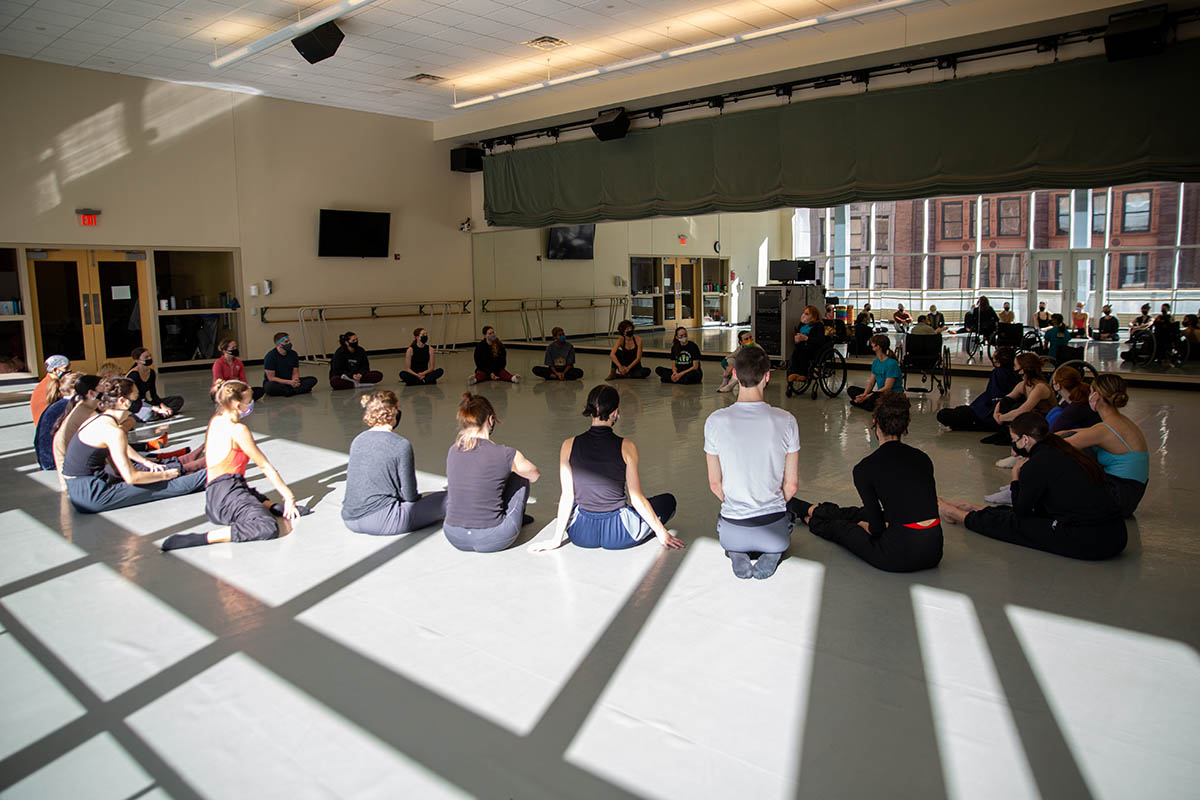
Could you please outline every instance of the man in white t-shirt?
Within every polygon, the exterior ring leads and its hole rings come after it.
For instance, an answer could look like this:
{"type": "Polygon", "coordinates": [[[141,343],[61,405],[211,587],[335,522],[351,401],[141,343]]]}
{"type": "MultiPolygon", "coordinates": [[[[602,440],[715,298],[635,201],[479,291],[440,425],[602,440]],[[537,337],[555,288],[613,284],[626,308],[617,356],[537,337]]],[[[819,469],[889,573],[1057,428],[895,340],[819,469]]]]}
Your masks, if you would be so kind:
{"type": "Polygon", "coordinates": [[[764,350],[756,346],[739,348],[733,359],[733,378],[738,381],[740,389],[737,401],[732,405],[714,412],[706,419],[704,444],[710,488],[722,503],[717,528],[720,541],[731,561],[736,577],[764,579],[771,576],[789,545],[796,510],[788,506],[798,488],[799,437],[796,419],[788,412],[772,407],[763,400],[763,391],[770,379],[770,360],[764,350]]]}

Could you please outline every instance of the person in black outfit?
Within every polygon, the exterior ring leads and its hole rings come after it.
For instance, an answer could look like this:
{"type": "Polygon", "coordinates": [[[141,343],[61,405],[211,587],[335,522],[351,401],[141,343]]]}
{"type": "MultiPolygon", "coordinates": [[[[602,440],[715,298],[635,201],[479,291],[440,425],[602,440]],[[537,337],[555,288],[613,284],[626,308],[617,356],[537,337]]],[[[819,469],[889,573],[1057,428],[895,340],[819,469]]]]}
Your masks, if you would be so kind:
{"type": "Polygon", "coordinates": [[[642,338],[634,334],[634,326],[631,320],[623,320],[617,327],[618,339],[610,352],[610,372],[606,380],[629,378],[641,379],[649,376],[651,371],[641,363],[643,348],[642,338]]]}
{"type": "Polygon", "coordinates": [[[263,360],[264,374],[264,390],[267,395],[288,397],[300,394],[310,393],[318,382],[316,378],[309,376],[301,378],[299,374],[299,357],[294,351],[289,334],[285,332],[278,332],[273,336],[274,348],[266,353],[263,360]]]}
{"type": "Polygon", "coordinates": [[[1117,341],[1119,338],[1119,319],[1112,315],[1112,310],[1110,305],[1106,305],[1102,307],[1102,316],[1098,319],[1096,332],[1093,335],[1093,339],[1100,341],[1117,341]]]}
{"type": "Polygon", "coordinates": [[[1010,393],[1021,379],[1014,368],[1015,350],[1010,347],[1000,347],[995,350],[992,356],[993,369],[990,375],[986,389],[968,405],[940,409],[936,416],[937,422],[955,431],[998,431],[1000,426],[993,418],[993,409],[998,401],[1010,393]]]}
{"type": "Polygon", "coordinates": [[[477,345],[474,352],[475,373],[468,378],[468,384],[473,385],[480,382],[493,381],[520,383],[520,376],[506,371],[506,348],[498,337],[493,327],[485,325],[482,330],[483,338],[477,345]]]}
{"type": "Polygon", "coordinates": [[[1095,560],[1114,557],[1123,551],[1127,542],[1126,526],[1116,499],[1106,486],[1102,468],[1092,457],[1049,431],[1049,425],[1041,414],[1026,411],[1011,423],[1010,432],[1013,448],[1022,459],[1014,468],[1011,486],[1012,506],[984,507],[968,503],[939,500],[939,512],[943,520],[963,524],[968,530],[999,540],[1072,558],[1095,560]]]}
{"type": "Polygon", "coordinates": [[[693,384],[700,383],[702,379],[700,363],[700,350],[695,343],[688,340],[687,329],[681,326],[676,328],[674,341],[671,352],[673,363],[672,368],[662,367],[657,367],[656,372],[663,383],[693,384]]]}
{"type": "Polygon", "coordinates": [[[137,387],[139,399],[130,415],[143,423],[168,418],[181,411],[184,405],[184,397],[177,395],[162,397],[157,393],[156,378],[156,371],[152,369],[153,360],[151,352],[143,347],[137,347],[130,353],[134,363],[133,367],[126,376],[137,387]]]}
{"type": "Polygon", "coordinates": [[[986,340],[990,339],[997,329],[999,322],[999,318],[997,313],[990,304],[990,302],[986,296],[981,295],[978,300],[978,305],[976,311],[975,323],[978,333],[986,340]]]}
{"type": "Polygon", "coordinates": [[[408,386],[434,385],[444,372],[441,368],[435,368],[435,358],[433,350],[428,343],[429,338],[426,329],[419,327],[414,329],[412,342],[406,352],[406,368],[400,372],[399,378],[408,386]]]}
{"type": "Polygon", "coordinates": [[[805,381],[809,374],[811,366],[825,345],[825,330],[815,306],[810,305],[805,307],[801,314],[800,321],[796,326],[793,338],[794,345],[790,361],[787,379],[789,383],[805,381]]]}
{"type": "Polygon", "coordinates": [[[359,344],[358,335],[350,330],[339,336],[339,347],[332,357],[330,368],[330,383],[334,390],[354,389],[363,384],[378,384],[384,377],[381,372],[370,369],[368,354],[359,344]]]}
{"type": "Polygon", "coordinates": [[[853,327],[853,337],[848,349],[851,355],[869,355],[873,353],[868,342],[873,334],[873,329],[869,314],[865,311],[859,313],[853,327]]]}
{"type": "Polygon", "coordinates": [[[937,567],[942,556],[943,545],[933,464],[927,454],[902,442],[910,421],[910,403],[903,395],[896,394],[881,398],[874,411],[873,432],[880,443],[877,450],[860,461],[853,470],[853,482],[863,502],[863,507],[841,507],[829,502],[815,504],[794,500],[813,534],[841,545],[876,568],[893,572],[910,572],[937,567]]]}

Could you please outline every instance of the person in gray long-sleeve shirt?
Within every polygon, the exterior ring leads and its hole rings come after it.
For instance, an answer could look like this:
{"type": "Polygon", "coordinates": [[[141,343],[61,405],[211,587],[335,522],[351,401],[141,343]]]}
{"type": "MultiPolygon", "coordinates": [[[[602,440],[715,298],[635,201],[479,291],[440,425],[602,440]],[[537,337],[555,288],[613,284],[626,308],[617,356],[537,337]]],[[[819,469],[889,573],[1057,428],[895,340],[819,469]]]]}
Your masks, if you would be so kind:
{"type": "Polygon", "coordinates": [[[350,531],[374,535],[395,535],[420,529],[441,521],[445,516],[446,492],[436,492],[422,496],[417,489],[414,453],[409,441],[393,432],[400,416],[397,396],[391,390],[378,390],[362,398],[364,422],[370,427],[354,439],[350,449],[345,499],[342,508],[342,519],[350,531]]]}

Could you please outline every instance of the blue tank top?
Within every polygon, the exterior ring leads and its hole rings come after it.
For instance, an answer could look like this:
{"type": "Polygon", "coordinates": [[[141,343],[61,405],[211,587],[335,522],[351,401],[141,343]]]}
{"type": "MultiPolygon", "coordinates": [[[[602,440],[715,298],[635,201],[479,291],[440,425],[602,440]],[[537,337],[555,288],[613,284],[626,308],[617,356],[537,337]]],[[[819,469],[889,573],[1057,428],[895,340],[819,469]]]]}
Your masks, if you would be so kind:
{"type": "Polygon", "coordinates": [[[1132,480],[1142,483],[1148,483],[1149,467],[1149,455],[1147,451],[1137,452],[1133,451],[1129,444],[1108,423],[1103,424],[1130,450],[1125,453],[1111,453],[1099,447],[1093,448],[1094,455],[1106,474],[1116,477],[1132,480]]]}

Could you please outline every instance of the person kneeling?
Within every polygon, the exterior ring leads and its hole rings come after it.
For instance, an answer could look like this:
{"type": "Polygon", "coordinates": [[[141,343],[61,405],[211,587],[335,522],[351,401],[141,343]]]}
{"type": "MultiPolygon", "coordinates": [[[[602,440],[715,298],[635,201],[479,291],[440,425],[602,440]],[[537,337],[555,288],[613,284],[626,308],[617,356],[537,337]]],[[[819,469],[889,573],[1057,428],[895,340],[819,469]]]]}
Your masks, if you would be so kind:
{"type": "Polygon", "coordinates": [[[792,499],[798,487],[799,461],[799,442],[797,421],[790,413],[770,406],[762,397],[770,378],[770,358],[760,347],[744,347],[733,356],[733,374],[740,387],[737,402],[708,416],[704,430],[704,446],[710,490],[722,502],[717,524],[718,537],[738,578],[770,578],[788,547],[797,510],[792,499]]]}
{"type": "Polygon", "coordinates": [[[364,410],[363,421],[370,427],[354,439],[350,448],[346,482],[346,492],[341,514],[346,527],[353,532],[375,535],[394,535],[424,528],[445,518],[446,492],[437,492],[422,496],[417,489],[414,453],[410,441],[392,431],[399,423],[401,414],[396,394],[389,390],[376,390],[361,400],[364,410]]]}
{"type": "Polygon", "coordinates": [[[533,374],[546,380],[555,380],[559,381],[576,380],[582,378],[583,374],[582,370],[575,367],[576,354],[573,345],[568,342],[564,330],[560,327],[555,327],[552,331],[553,341],[545,348],[544,365],[534,366],[532,370],[533,374]]]}
{"type": "Polygon", "coordinates": [[[841,507],[829,502],[814,504],[802,503],[804,516],[812,533],[842,546],[876,568],[892,572],[911,572],[936,567],[941,560],[943,548],[933,464],[927,454],[902,442],[910,421],[910,402],[904,395],[895,394],[882,397],[875,407],[872,428],[880,446],[853,468],[853,481],[863,503],[863,507],[841,507]]]}
{"type": "Polygon", "coordinates": [[[590,391],[583,415],[591,418],[591,427],[584,433],[564,441],[560,449],[560,481],[562,489],[553,539],[530,546],[534,553],[561,547],[568,538],[579,547],[618,550],[636,546],[656,536],[664,548],[683,548],[685,543],[664,528],[676,511],[676,499],[668,492],[648,498],[642,492],[638,470],[638,451],[634,442],[615,435],[613,428],[619,417],[619,395],[616,388],[601,384],[590,391]]]}
{"type": "Polygon", "coordinates": [[[306,507],[296,505],[293,493],[255,443],[252,431],[241,421],[254,410],[252,388],[240,381],[227,381],[217,386],[215,412],[209,424],[206,436],[206,516],[211,523],[227,527],[208,532],[175,534],[166,538],[161,546],[164,551],[215,543],[269,540],[291,532],[293,519],[310,513],[306,507]],[[245,476],[246,467],[251,461],[258,466],[282,497],[283,504],[276,504],[248,485],[245,476]]]}
{"type": "Polygon", "coordinates": [[[1009,429],[1012,445],[1020,460],[1013,468],[1012,505],[988,508],[965,502],[952,502],[939,498],[939,511],[944,520],[962,524],[969,530],[994,539],[1073,558],[1094,560],[1110,558],[1122,552],[1127,542],[1127,529],[1116,499],[1106,485],[1103,470],[1094,459],[1049,431],[1049,425],[1041,414],[1026,411],[1012,422],[1009,429]]]}

